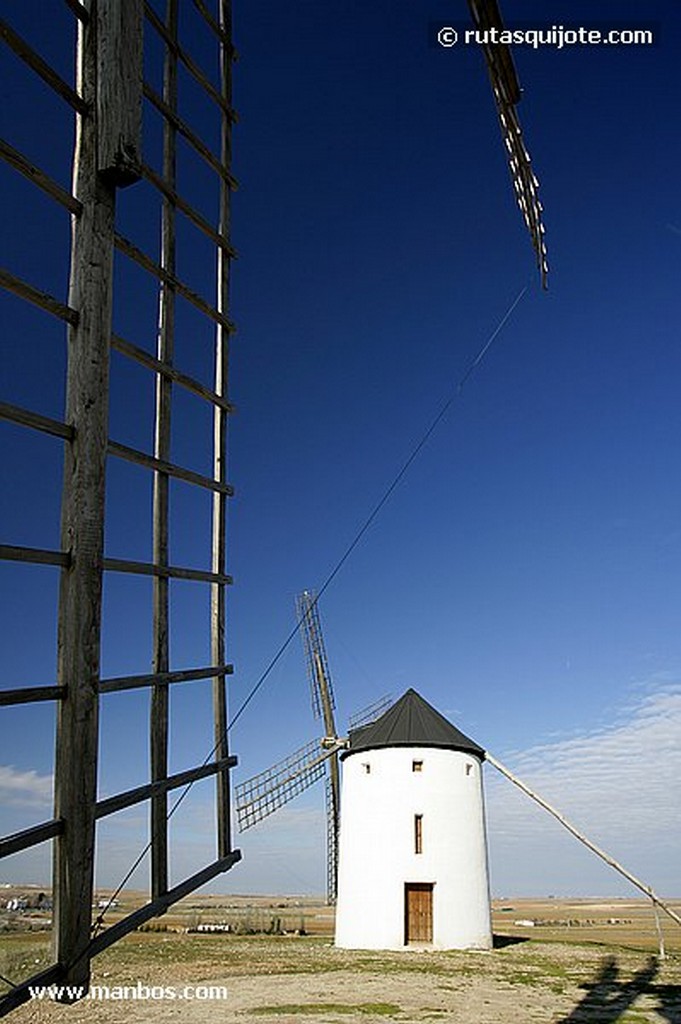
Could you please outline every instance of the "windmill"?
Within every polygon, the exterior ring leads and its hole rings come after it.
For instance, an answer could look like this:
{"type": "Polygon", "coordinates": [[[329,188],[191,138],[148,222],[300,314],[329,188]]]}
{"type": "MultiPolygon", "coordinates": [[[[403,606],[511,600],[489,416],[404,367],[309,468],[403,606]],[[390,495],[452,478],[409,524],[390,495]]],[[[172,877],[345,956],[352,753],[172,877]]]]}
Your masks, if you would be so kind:
{"type": "MultiPolygon", "coordinates": [[[[280,762],[235,787],[235,803],[238,828],[242,832],[254,826],[321,779],[325,779],[326,787],[327,862],[327,901],[335,904],[337,889],[337,856],[340,819],[340,781],[339,752],[347,746],[348,740],[339,736],[335,720],[335,699],[324,642],[316,593],[304,590],[296,599],[297,618],[302,637],[309,681],[312,710],[315,719],[323,721],[324,735],[308,743],[280,762]]],[[[349,719],[350,730],[367,724],[381,715],[391,704],[391,698],[386,695],[349,719]]]]}

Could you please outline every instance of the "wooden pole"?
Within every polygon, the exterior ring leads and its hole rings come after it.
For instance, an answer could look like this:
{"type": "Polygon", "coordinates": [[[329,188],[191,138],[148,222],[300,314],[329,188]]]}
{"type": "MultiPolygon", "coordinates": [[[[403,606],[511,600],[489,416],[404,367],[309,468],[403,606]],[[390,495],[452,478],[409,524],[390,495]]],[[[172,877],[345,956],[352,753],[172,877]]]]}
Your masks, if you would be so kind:
{"type": "Polygon", "coordinates": [[[121,187],[137,182],[141,176],[143,34],[143,0],[97,0],[96,11],[98,26],[96,97],[98,126],[97,171],[109,184],[121,187]]]}
{"type": "MultiPolygon", "coordinates": [[[[97,120],[92,114],[77,116],[73,193],[82,206],[82,213],[73,220],[69,304],[78,314],[78,322],[69,326],[65,421],[75,432],[72,441],[66,444],[61,524],[61,547],[70,554],[70,566],[62,571],[59,599],[58,640],[58,684],[66,688],[66,697],[58,705],[55,771],[55,818],[64,820],[64,829],[54,845],[54,915],[53,938],[55,958],[65,970],[65,985],[88,985],[91,967],[86,952],[90,937],[95,835],[95,808],[97,779],[98,714],[105,468],[108,420],[109,341],[111,330],[113,245],[115,189],[97,175],[97,120]]],[[[78,93],[92,111],[96,100],[96,18],[79,25],[78,60],[78,93]]]]}
{"type": "MultiPolygon", "coordinates": [[[[168,684],[160,680],[152,689],[150,728],[151,782],[166,779],[168,768],[168,737],[169,693],[168,684]]],[[[155,899],[165,894],[168,888],[168,861],[167,792],[161,792],[151,800],[151,881],[152,895],[155,899]]],[[[153,673],[160,674],[169,673],[169,577],[155,577],[153,591],[153,673]]],[[[157,470],[154,474],[153,512],[153,563],[167,568],[169,562],[169,474],[157,470]]],[[[156,383],[155,458],[166,462],[170,461],[172,380],[158,372],[156,383]]],[[[165,279],[160,285],[159,302],[158,361],[172,366],[174,351],[175,305],[175,288],[165,279]]],[[[176,214],[175,205],[165,196],[162,203],[161,244],[161,267],[174,278],[176,262],[175,226],[176,214]]],[[[176,183],[176,129],[166,118],[164,122],[163,151],[163,175],[174,191],[176,183]]],[[[164,101],[174,110],[177,105],[177,57],[171,45],[166,46],[164,68],[164,101]]],[[[178,22],[177,0],[167,0],[167,29],[171,41],[176,41],[178,22]]]]}
{"type": "MultiPolygon", "coordinates": [[[[340,819],[340,774],[337,750],[332,752],[329,763],[327,858],[327,898],[329,903],[334,904],[337,897],[337,854],[340,819]]],[[[313,657],[317,677],[326,735],[329,739],[338,740],[329,685],[319,651],[315,651],[313,657]]]]}
{"type": "Polygon", "coordinates": [[[563,814],[540,796],[502,764],[486,751],[485,759],[489,763],[533,800],[560,822],[560,824],[588,848],[611,867],[622,875],[632,884],[641,891],[678,924],[681,925],[681,917],[664,901],[656,894],[650,886],[640,880],[594,843],[565,818],[563,814]]]}
{"type": "MultiPolygon", "coordinates": [[[[111,141],[117,104],[130,101],[111,84],[122,79],[138,80],[141,74],[141,47],[109,38],[104,45],[97,13],[122,0],[90,0],[84,7],[89,16],[78,24],[77,91],[81,101],[77,118],[72,192],[81,209],[73,218],[69,305],[78,315],[69,327],[65,422],[73,433],[65,448],[61,519],[61,548],[70,558],[61,574],[58,618],[58,685],[66,691],[58,706],[55,765],[55,818],[64,824],[55,841],[53,878],[54,906],[53,944],[55,958],[61,967],[65,986],[87,986],[90,974],[89,945],[94,874],[95,810],[97,791],[98,715],[105,495],[105,472],[108,426],[109,352],[111,334],[115,195],[115,176],[100,173],[97,156],[111,141]],[[98,116],[98,91],[109,96],[107,121],[98,116]]],[[[140,0],[129,0],[130,8],[139,7],[140,0]]]]}
{"type": "MultiPolygon", "coordinates": [[[[221,92],[226,104],[221,109],[221,166],[228,173],[231,167],[231,119],[227,112],[232,101],[232,48],[222,40],[220,47],[221,92]]],[[[226,590],[224,585],[215,583],[211,588],[211,661],[219,666],[225,662],[226,590]]],[[[225,676],[214,676],[213,683],[214,755],[216,760],[226,758],[229,752],[225,676]]],[[[213,498],[212,567],[214,573],[224,575],[226,562],[227,494],[216,491],[213,498]]],[[[231,812],[229,782],[226,772],[217,776],[217,806],[218,858],[227,857],[231,850],[231,812]]],[[[216,405],[214,411],[214,478],[223,485],[227,480],[227,450],[228,414],[224,407],[216,405]]],[[[215,393],[224,398],[228,397],[229,332],[224,323],[217,323],[216,330],[215,372],[215,393]]],[[[217,251],[217,308],[222,317],[227,317],[229,309],[231,263],[228,251],[221,247],[217,251]]],[[[229,241],[231,217],[231,191],[226,175],[220,178],[219,234],[229,241]]],[[[232,26],[231,0],[220,0],[220,24],[227,40],[231,40],[232,26]]]]}

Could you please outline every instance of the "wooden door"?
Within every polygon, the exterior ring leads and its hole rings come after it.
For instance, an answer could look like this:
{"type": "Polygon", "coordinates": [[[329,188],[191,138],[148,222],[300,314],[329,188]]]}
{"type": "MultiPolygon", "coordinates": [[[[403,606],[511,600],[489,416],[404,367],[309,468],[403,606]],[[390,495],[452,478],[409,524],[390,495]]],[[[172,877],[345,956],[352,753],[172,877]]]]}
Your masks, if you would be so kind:
{"type": "Polygon", "coordinates": [[[433,883],[405,883],[405,944],[416,943],[427,943],[432,942],[433,934],[433,883]]]}

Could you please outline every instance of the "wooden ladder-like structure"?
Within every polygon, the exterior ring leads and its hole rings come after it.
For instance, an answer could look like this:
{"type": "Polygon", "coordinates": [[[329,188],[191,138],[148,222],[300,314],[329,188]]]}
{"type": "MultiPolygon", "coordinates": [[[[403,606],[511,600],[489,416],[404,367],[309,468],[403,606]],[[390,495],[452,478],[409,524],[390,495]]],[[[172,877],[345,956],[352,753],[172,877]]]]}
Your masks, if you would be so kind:
{"type": "Polygon", "coordinates": [[[61,98],[77,121],[70,190],[65,188],[7,140],[0,143],[2,160],[71,216],[71,251],[56,255],[62,265],[71,260],[68,297],[54,297],[8,269],[0,270],[0,286],[63,324],[68,355],[63,417],[56,419],[17,405],[0,404],[0,418],[16,426],[56,437],[65,444],[59,551],[4,543],[0,558],[29,565],[53,566],[59,574],[57,678],[55,684],[0,690],[0,706],[56,701],[56,750],[53,818],[0,840],[0,856],[8,856],[53,839],[53,965],[36,976],[21,980],[0,999],[0,1015],[29,998],[29,986],[55,984],[88,987],[91,957],[233,864],[241,857],[231,844],[229,771],[237,761],[228,751],[225,681],[231,670],[225,652],[226,558],[226,510],[232,488],[227,479],[228,370],[230,261],[235,254],[230,241],[231,133],[235,117],[231,104],[231,0],[165,0],[165,17],[143,0],[65,0],[77,38],[73,83],[65,80],[12,26],[0,22],[0,36],[16,57],[61,98]],[[144,906],[98,934],[92,916],[97,821],[144,801],[150,804],[151,898],[144,906]],[[146,785],[97,800],[100,695],[140,689],[150,690],[150,778],[146,785]],[[134,675],[100,678],[103,578],[112,572],[152,579],[153,625],[152,662],[134,675]],[[153,557],[147,562],[105,556],[107,463],[113,458],[142,468],[152,475],[153,557]],[[172,888],[169,884],[168,800],[172,792],[207,776],[216,779],[217,858],[172,888]],[[155,390],[155,437],[152,451],[139,450],[109,437],[110,351],[149,373],[149,387],[155,390]],[[169,700],[171,686],[211,680],[213,699],[213,731],[205,740],[212,752],[202,765],[176,774],[169,774],[169,700]],[[171,485],[176,480],[212,496],[211,565],[204,568],[174,565],[169,552],[171,485]],[[174,671],[171,661],[171,585],[210,590],[210,664],[174,671]],[[125,287],[114,289],[114,260],[137,267],[156,287],[158,335],[137,343],[112,334],[112,313],[126,298],[125,287]],[[209,404],[213,418],[202,448],[214,465],[209,475],[172,460],[170,429],[173,394],[179,389],[209,404]],[[126,186],[142,189],[161,214],[160,253],[154,254],[116,231],[119,191],[126,186]],[[175,337],[187,322],[186,310],[199,315],[213,341],[214,381],[212,387],[175,364],[175,337]],[[178,219],[212,244],[217,272],[202,296],[177,275],[178,219]],[[177,186],[188,153],[213,173],[213,222],[177,186]],[[212,102],[217,153],[203,140],[177,90],[182,74],[212,102]],[[181,36],[193,26],[212,39],[215,80],[188,51],[181,36]],[[152,141],[142,137],[143,107],[145,119],[156,120],[163,151],[155,160],[145,152],[152,141]],[[143,76],[146,56],[162,80],[162,93],[143,76]]]}

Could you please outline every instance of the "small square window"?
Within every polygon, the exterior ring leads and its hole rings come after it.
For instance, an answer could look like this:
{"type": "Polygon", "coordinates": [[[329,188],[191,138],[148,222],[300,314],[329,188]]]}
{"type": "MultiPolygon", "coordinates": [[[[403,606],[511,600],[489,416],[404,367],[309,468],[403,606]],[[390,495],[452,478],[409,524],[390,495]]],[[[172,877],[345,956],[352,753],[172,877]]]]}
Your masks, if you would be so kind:
{"type": "Polygon", "coordinates": [[[423,769],[423,760],[412,760],[412,772],[421,772],[423,769]]]}
{"type": "Polygon", "coordinates": [[[466,776],[470,776],[473,768],[473,766],[471,763],[467,763],[465,767],[465,770],[466,776]]]}
{"type": "Polygon", "coordinates": [[[371,765],[368,763],[363,763],[362,766],[363,769],[366,774],[370,774],[371,770],[371,765]]]}

